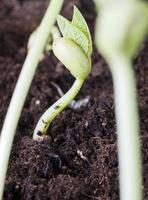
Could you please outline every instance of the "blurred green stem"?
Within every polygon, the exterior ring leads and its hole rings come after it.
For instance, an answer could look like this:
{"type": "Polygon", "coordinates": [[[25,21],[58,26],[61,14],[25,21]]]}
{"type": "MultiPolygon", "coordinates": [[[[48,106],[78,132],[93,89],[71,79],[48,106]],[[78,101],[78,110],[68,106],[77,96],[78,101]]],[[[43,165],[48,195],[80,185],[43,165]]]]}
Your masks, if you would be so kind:
{"type": "Polygon", "coordinates": [[[118,134],[117,133],[118,141],[118,151],[119,163],[120,185],[120,194],[122,200],[142,200],[142,185],[141,162],[140,148],[139,131],[139,125],[137,100],[136,85],[135,76],[133,68],[129,59],[120,56],[110,62],[110,68],[112,72],[114,85],[116,114],[118,134]]]}

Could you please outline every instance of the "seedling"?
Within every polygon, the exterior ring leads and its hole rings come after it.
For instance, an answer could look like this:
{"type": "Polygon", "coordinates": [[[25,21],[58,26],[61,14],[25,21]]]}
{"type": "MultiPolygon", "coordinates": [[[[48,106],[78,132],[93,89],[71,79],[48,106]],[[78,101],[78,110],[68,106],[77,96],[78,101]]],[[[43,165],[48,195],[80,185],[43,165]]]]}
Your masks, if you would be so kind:
{"type": "Polygon", "coordinates": [[[148,25],[147,19],[148,19],[148,4],[137,0],[120,0],[122,1],[111,0],[107,3],[103,0],[96,0],[96,3],[98,3],[98,7],[100,10],[97,20],[96,27],[96,42],[98,49],[102,54],[107,61],[110,67],[112,73],[114,85],[115,95],[116,117],[117,121],[118,139],[119,167],[120,187],[120,192],[121,200],[142,200],[142,184],[141,161],[140,151],[139,130],[139,124],[137,104],[136,84],[135,79],[134,71],[132,65],[132,59],[137,52],[139,47],[145,36],[147,31],[148,25]]]}
{"type": "Polygon", "coordinates": [[[2,199],[3,192],[6,174],[11,150],[16,129],[21,113],[24,103],[30,87],[33,78],[40,59],[40,57],[43,52],[50,34],[53,26],[55,22],[56,18],[60,11],[64,0],[51,0],[49,6],[41,23],[39,27],[37,32],[35,41],[33,45],[29,51],[24,64],[15,89],[8,109],[4,124],[2,130],[0,140],[0,200],[2,199]]]}
{"type": "Polygon", "coordinates": [[[57,19],[57,22],[60,30],[63,36],[63,37],[56,39],[53,44],[52,48],[55,55],[64,65],[71,73],[75,78],[76,79],[73,85],[70,90],[55,103],[46,111],[44,113],[39,120],[37,124],[33,135],[33,139],[38,140],[38,141],[43,140],[44,136],[45,135],[50,124],[53,120],[75,97],[78,93],[82,86],[85,80],[88,76],[91,70],[91,61],[92,47],[92,43],[90,33],[87,25],[82,15],[79,10],[75,7],[74,8],[73,19],[70,21],[59,15],[57,19]]]}

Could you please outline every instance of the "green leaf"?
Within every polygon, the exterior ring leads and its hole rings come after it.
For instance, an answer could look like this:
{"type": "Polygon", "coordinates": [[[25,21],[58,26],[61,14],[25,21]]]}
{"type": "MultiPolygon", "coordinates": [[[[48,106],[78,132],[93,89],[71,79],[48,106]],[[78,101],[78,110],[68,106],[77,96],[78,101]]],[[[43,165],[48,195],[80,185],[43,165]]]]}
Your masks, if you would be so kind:
{"type": "Polygon", "coordinates": [[[68,20],[60,15],[57,18],[57,22],[60,30],[63,36],[63,37],[71,39],[79,45],[83,50],[86,54],[87,55],[88,55],[90,50],[89,49],[89,44],[87,36],[77,27],[74,25],[68,20]]]}
{"type": "Polygon", "coordinates": [[[81,13],[75,5],[74,7],[74,11],[73,15],[72,24],[74,25],[82,31],[86,36],[88,40],[89,46],[88,54],[91,55],[92,53],[92,41],[90,32],[87,24],[84,18],[81,13]]]}

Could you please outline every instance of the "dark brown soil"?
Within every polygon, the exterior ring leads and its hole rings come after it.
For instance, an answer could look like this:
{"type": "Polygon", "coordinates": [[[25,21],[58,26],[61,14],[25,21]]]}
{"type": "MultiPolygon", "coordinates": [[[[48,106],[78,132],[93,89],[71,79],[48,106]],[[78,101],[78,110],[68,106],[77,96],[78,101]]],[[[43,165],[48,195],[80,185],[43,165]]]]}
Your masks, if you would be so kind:
{"type": "MultiPolygon", "coordinates": [[[[40,64],[31,87],[18,127],[12,151],[6,183],[4,197],[5,200],[14,200],[18,199],[25,200],[45,200],[49,199],[54,200],[96,200],[119,200],[118,183],[118,167],[116,141],[116,134],[114,112],[113,89],[111,75],[103,59],[98,55],[96,50],[94,50],[93,57],[93,69],[90,76],[84,85],[77,99],[82,99],[90,95],[90,101],[86,108],[76,111],[69,108],[65,109],[54,121],[49,128],[48,133],[51,137],[50,142],[49,140],[38,143],[32,140],[32,135],[33,129],[42,112],[60,97],[51,83],[57,83],[65,93],[72,84],[74,80],[70,74],[57,60],[52,53],[45,58],[40,64]]],[[[0,104],[0,128],[1,128],[13,90],[26,55],[26,48],[27,40],[30,34],[38,25],[47,6],[48,1],[36,0],[11,0],[9,1],[1,0],[0,5],[0,104]]],[[[148,199],[148,110],[148,80],[145,79],[148,77],[148,43],[146,40],[134,64],[137,73],[140,112],[141,132],[142,151],[144,167],[144,200],[148,199]]],[[[70,17],[72,13],[72,6],[75,4],[79,7],[86,19],[93,34],[94,31],[95,11],[92,1],[78,0],[67,0],[62,11],[65,17],[70,17]]]]}

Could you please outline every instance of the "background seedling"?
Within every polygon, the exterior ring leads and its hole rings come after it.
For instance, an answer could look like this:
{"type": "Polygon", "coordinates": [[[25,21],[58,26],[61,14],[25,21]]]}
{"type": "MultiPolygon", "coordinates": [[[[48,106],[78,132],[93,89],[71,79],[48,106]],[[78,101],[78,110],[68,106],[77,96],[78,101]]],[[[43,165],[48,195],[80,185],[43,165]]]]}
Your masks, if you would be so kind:
{"type": "MultiPolygon", "coordinates": [[[[51,29],[50,33],[45,46],[44,49],[44,50],[40,57],[40,61],[41,61],[45,58],[46,54],[48,54],[52,49],[52,42],[61,36],[59,31],[57,27],[55,26],[54,25],[51,29]]],[[[28,42],[28,46],[27,44],[28,51],[32,48],[35,42],[38,30],[38,27],[30,36],[28,42]]]]}
{"type": "MultiPolygon", "coordinates": [[[[69,103],[68,107],[74,110],[78,110],[77,111],[81,109],[82,107],[83,109],[89,104],[90,100],[90,96],[87,96],[86,98],[78,100],[79,101],[73,100],[72,100],[70,104],[69,103]]],[[[56,88],[58,93],[60,97],[64,96],[64,94],[62,90],[56,83],[52,82],[51,84],[56,88]]]]}
{"type": "Polygon", "coordinates": [[[8,163],[11,150],[14,137],[16,129],[20,116],[24,103],[34,75],[42,53],[43,52],[50,33],[53,26],[55,22],[56,18],[59,13],[63,3],[63,0],[51,0],[49,6],[43,19],[39,27],[37,32],[35,41],[32,47],[29,51],[24,64],[15,89],[10,103],[4,123],[1,134],[0,141],[0,200],[2,199],[3,192],[8,163]]]}
{"type": "Polygon", "coordinates": [[[135,77],[133,68],[132,63],[132,59],[137,52],[139,47],[145,36],[147,31],[148,25],[147,18],[148,20],[148,6],[146,3],[134,0],[129,1],[121,0],[122,1],[110,0],[108,4],[104,1],[96,0],[99,9],[99,14],[97,19],[96,28],[96,42],[98,49],[102,54],[107,61],[110,67],[112,73],[114,85],[115,96],[116,114],[118,135],[118,144],[119,166],[120,188],[120,195],[122,200],[142,200],[142,184],[141,161],[140,151],[139,130],[139,124],[137,104],[137,98],[135,77]]]}
{"type": "Polygon", "coordinates": [[[46,111],[44,113],[39,120],[37,124],[33,135],[33,139],[38,140],[38,141],[43,140],[44,136],[42,135],[45,135],[50,124],[55,117],[73,100],[78,93],[91,70],[91,61],[92,47],[92,43],[90,33],[87,25],[84,19],[79,10],[75,7],[74,6],[74,10],[72,22],[68,21],[68,20],[61,16],[58,16],[57,21],[61,32],[62,34],[64,36],[54,41],[53,46],[53,51],[55,55],[64,65],[71,73],[76,79],[73,85],[67,93],[63,96],[46,111]]]}

